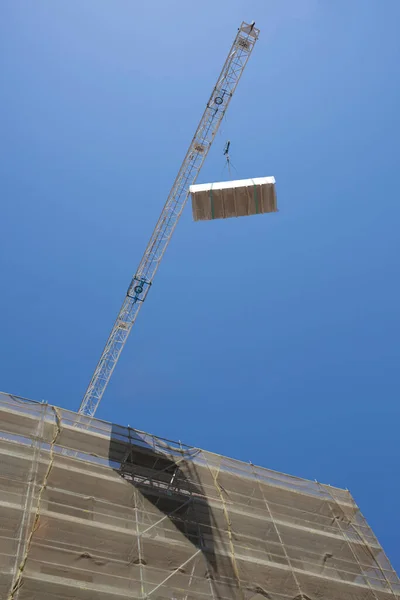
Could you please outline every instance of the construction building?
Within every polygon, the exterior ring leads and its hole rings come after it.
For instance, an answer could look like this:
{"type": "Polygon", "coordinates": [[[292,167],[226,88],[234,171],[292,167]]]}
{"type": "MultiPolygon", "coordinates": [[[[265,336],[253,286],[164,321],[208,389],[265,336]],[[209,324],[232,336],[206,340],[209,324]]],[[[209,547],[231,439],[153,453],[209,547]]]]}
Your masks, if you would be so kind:
{"type": "Polygon", "coordinates": [[[1,451],[0,484],[0,598],[7,600],[119,600],[123,599],[186,600],[389,600],[400,597],[400,582],[379,544],[348,491],[300,479],[156,437],[151,435],[41,403],[29,401],[3,393],[0,397],[0,447],[1,451]]]}

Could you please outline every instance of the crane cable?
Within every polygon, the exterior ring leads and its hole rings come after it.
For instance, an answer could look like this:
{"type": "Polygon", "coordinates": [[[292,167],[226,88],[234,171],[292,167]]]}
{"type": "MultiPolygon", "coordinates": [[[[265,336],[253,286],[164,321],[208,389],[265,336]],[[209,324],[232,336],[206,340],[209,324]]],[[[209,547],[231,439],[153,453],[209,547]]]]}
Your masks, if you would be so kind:
{"type": "Polygon", "coordinates": [[[229,153],[231,144],[230,140],[227,140],[224,147],[223,154],[226,158],[226,162],[223,168],[222,173],[227,165],[228,168],[229,176],[232,180],[232,173],[231,166],[235,171],[239,177],[239,173],[234,164],[232,163],[231,158],[229,153]]]}

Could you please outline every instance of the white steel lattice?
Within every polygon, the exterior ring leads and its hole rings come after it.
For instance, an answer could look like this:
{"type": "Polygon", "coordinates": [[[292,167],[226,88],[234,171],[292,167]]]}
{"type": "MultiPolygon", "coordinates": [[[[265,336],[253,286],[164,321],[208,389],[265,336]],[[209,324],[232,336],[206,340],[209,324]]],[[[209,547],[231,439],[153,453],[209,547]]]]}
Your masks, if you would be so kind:
{"type": "Polygon", "coordinates": [[[205,110],[152,235],[138,268],[130,284],[124,301],[80,406],[79,413],[91,416],[95,413],[102,397],[143,302],[146,297],[156,272],[189,196],[189,187],[195,182],[251,53],[260,31],[254,27],[254,23],[250,24],[242,22],[217,82],[213,90],[205,110]]]}

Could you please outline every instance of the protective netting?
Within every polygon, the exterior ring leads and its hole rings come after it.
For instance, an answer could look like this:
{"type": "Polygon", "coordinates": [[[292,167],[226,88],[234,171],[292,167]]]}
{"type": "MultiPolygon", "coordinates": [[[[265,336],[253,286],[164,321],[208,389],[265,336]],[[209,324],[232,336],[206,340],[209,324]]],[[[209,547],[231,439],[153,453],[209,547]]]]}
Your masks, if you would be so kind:
{"type": "Polygon", "coordinates": [[[0,600],[115,600],[125,598],[144,598],[178,600],[263,600],[387,600],[400,597],[400,581],[348,491],[296,478],[165,440],[128,428],[121,427],[47,405],[24,400],[7,394],[0,394],[0,600]]]}

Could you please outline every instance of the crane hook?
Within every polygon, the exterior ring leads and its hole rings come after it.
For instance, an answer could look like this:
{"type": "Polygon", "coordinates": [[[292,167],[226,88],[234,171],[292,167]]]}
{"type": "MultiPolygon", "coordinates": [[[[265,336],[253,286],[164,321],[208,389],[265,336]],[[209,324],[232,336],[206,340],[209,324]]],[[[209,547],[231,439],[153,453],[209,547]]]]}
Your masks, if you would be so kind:
{"type": "Polygon", "coordinates": [[[230,145],[230,140],[228,140],[225,145],[224,149],[223,154],[226,158],[229,174],[231,177],[230,159],[229,153],[230,145]]]}

